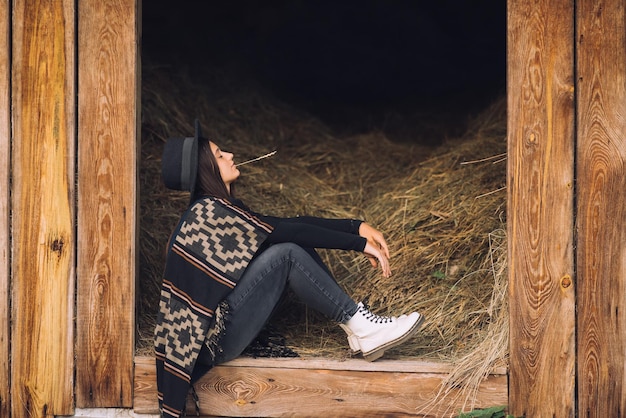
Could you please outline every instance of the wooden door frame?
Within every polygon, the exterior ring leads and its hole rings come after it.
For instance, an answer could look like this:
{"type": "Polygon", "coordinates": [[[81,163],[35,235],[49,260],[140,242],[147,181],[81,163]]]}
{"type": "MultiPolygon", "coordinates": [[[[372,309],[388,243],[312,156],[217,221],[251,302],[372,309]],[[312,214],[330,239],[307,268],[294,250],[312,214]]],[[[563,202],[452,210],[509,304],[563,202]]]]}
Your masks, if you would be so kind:
{"type": "MultiPolygon", "coordinates": [[[[508,0],[507,22],[508,133],[509,279],[510,329],[510,357],[509,408],[513,414],[572,416],[581,411],[593,416],[611,416],[626,410],[623,363],[626,350],[626,291],[625,172],[626,150],[626,11],[622,0],[538,0],[531,3],[508,0]]],[[[67,241],[54,240],[47,250],[31,245],[33,254],[61,255],[76,248],[77,316],[76,398],[78,407],[132,407],[134,348],[136,259],[138,211],[139,82],[140,0],[30,3],[28,13],[47,3],[64,17],[64,34],[77,30],[78,99],[68,92],[62,105],[67,110],[77,103],[78,234],[67,241]],[[76,27],[66,8],[78,7],[76,27]],[[98,245],[88,245],[96,236],[98,245]],[[97,188],[105,193],[88,193],[97,188]]],[[[16,113],[29,103],[15,102],[14,93],[21,88],[15,72],[19,63],[20,76],[36,77],[29,60],[37,58],[15,50],[15,34],[34,29],[14,25],[44,21],[20,19],[28,14],[11,9],[25,4],[23,0],[0,0],[0,45],[0,68],[12,68],[0,74],[0,145],[10,159],[0,157],[0,199],[11,204],[0,207],[2,241],[15,251],[20,240],[10,235],[30,226],[22,219],[11,219],[11,210],[28,207],[30,200],[17,200],[31,188],[11,179],[13,169],[28,162],[28,157],[11,147],[32,145],[22,122],[15,124],[16,113]],[[26,142],[15,145],[14,138],[23,138],[26,142]]],[[[28,327],[20,318],[52,319],[35,311],[41,307],[19,299],[29,287],[14,287],[16,274],[44,287],[51,283],[64,287],[71,269],[62,268],[60,283],[38,274],[24,274],[26,267],[8,251],[0,252],[0,297],[6,301],[0,308],[0,331],[12,335],[12,342],[0,337],[0,352],[7,365],[11,348],[27,343],[11,327],[28,327]],[[11,315],[8,301],[14,309],[30,309],[27,314],[11,315]]],[[[9,384],[21,390],[29,382],[48,379],[46,368],[12,371],[0,366],[0,397],[7,400],[9,384]]],[[[60,80],[47,91],[72,91],[71,71],[67,71],[70,87],[60,80]]],[[[52,403],[29,404],[36,416],[48,410],[52,403]]],[[[49,126],[46,138],[68,139],[49,126]]],[[[72,191],[72,175],[60,189],[72,191]]],[[[42,223],[42,230],[55,234],[59,230],[42,223]]],[[[13,408],[2,400],[0,414],[13,408]]],[[[42,392],[52,399],[52,386],[42,392]]],[[[38,179],[27,178],[36,189],[38,179]]],[[[56,28],[50,21],[40,27],[56,28]]],[[[64,405],[56,413],[68,412],[64,405]]],[[[67,352],[74,354],[72,343],[67,352]]]]}
{"type": "Polygon", "coordinates": [[[531,5],[517,0],[509,0],[507,72],[508,90],[508,201],[510,341],[509,411],[516,416],[618,416],[626,410],[626,395],[624,361],[626,354],[626,131],[626,9],[623,0],[594,1],[590,0],[538,0],[531,5]]]}

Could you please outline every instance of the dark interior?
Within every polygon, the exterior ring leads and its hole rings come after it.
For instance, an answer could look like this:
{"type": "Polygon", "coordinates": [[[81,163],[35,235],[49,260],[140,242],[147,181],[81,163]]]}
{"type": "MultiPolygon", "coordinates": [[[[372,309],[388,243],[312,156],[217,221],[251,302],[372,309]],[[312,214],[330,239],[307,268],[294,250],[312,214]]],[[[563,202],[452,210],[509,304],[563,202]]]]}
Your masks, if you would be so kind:
{"type": "Polygon", "coordinates": [[[242,77],[254,79],[288,104],[316,115],[339,133],[353,134],[374,129],[382,130],[393,140],[433,142],[462,133],[467,119],[504,94],[506,66],[506,2],[489,0],[472,1],[445,0],[427,2],[418,0],[285,0],[263,1],[240,0],[224,1],[188,0],[176,2],[154,1],[143,2],[142,55],[153,62],[175,66],[186,66],[199,71],[206,65],[222,66],[242,77]],[[437,130],[437,135],[430,135],[423,129],[437,130]]]}

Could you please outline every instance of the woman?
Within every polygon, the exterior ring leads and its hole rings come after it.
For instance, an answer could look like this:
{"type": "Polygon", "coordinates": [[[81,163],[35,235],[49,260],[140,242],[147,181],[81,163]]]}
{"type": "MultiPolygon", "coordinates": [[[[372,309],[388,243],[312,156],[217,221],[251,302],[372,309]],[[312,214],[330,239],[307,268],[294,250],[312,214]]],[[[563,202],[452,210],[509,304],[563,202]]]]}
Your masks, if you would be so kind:
{"type": "Polygon", "coordinates": [[[390,276],[388,247],[381,233],[366,223],[352,219],[326,219],[313,217],[279,218],[255,213],[234,196],[234,183],[241,174],[231,154],[220,149],[216,144],[201,136],[199,124],[196,120],[194,138],[171,138],[165,145],[162,163],[163,180],[168,188],[191,191],[191,203],[171,236],[168,248],[155,336],[155,346],[160,407],[165,416],[181,416],[189,385],[213,366],[237,358],[265,325],[287,286],[309,306],[334,320],[346,331],[351,349],[362,354],[366,360],[373,361],[381,357],[386,350],[407,340],[421,325],[423,317],[416,312],[398,317],[384,317],[373,314],[363,303],[356,303],[340,288],[314,249],[323,248],[362,251],[385,277],[390,276]]]}

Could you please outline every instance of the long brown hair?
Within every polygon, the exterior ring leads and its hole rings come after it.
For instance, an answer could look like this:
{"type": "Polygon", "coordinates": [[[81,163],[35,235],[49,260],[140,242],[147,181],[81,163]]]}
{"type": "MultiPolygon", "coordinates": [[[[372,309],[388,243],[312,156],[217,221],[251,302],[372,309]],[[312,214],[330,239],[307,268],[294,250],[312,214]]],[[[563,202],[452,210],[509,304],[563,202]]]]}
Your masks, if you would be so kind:
{"type": "Polygon", "coordinates": [[[202,196],[211,196],[221,198],[227,198],[234,197],[234,193],[233,184],[231,184],[231,190],[230,194],[223,180],[215,157],[211,149],[209,140],[205,138],[199,137],[198,160],[198,170],[195,190],[194,195],[194,200],[202,196]]]}

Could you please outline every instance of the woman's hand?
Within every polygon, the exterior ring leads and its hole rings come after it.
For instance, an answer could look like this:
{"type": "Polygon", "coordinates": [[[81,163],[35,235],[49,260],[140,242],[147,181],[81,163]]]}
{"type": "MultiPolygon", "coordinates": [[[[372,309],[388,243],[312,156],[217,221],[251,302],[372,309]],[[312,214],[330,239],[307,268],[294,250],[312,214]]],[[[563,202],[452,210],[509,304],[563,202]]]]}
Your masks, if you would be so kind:
{"type": "Polygon", "coordinates": [[[359,235],[376,244],[382,251],[387,258],[389,258],[389,253],[388,246],[381,232],[380,232],[368,224],[364,222],[362,222],[359,227],[359,235]]]}
{"type": "Polygon", "coordinates": [[[388,246],[381,232],[380,232],[368,224],[364,222],[362,222],[359,227],[359,236],[366,238],[368,242],[371,241],[380,248],[384,255],[389,259],[390,257],[389,253],[388,246]]]}
{"type": "Polygon", "coordinates": [[[374,267],[380,266],[384,277],[390,277],[391,273],[388,256],[382,250],[379,244],[372,241],[368,239],[368,240],[364,249],[364,252],[374,267]]]}

